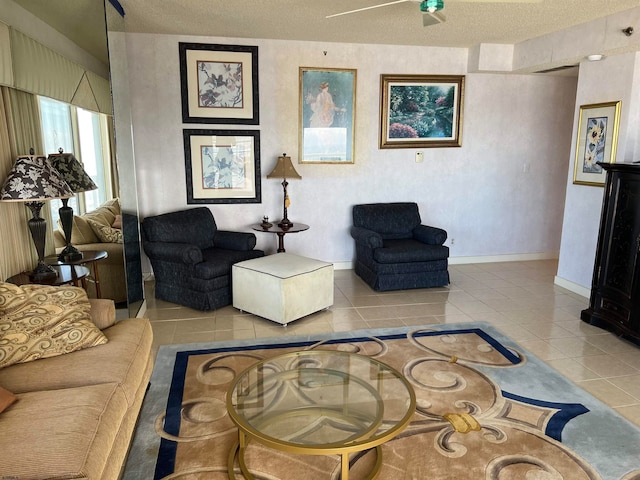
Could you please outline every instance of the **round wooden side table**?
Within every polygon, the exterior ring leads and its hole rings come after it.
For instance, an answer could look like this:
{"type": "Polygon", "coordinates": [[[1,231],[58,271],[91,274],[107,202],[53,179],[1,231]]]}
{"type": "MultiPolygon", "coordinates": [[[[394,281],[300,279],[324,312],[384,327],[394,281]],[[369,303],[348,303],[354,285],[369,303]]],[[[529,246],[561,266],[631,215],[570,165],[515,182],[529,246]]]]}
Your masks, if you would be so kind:
{"type": "Polygon", "coordinates": [[[275,224],[270,227],[266,228],[259,224],[251,225],[252,230],[262,232],[272,233],[276,233],[278,237],[278,253],[285,252],[284,243],[284,238],[285,234],[290,233],[295,233],[307,230],[311,227],[308,225],[296,222],[294,222],[292,226],[288,228],[282,228],[275,224]]]}
{"type": "MultiPolygon", "coordinates": [[[[77,287],[81,286],[86,289],[85,280],[90,273],[88,268],[81,266],[59,265],[53,265],[52,268],[57,271],[58,276],[50,281],[40,283],[48,285],[57,286],[68,284],[72,284],[77,287]]],[[[22,285],[37,283],[31,281],[29,277],[29,272],[22,272],[22,273],[9,277],[6,281],[19,286],[22,285]]]]}
{"type": "Polygon", "coordinates": [[[88,250],[82,252],[82,258],[71,260],[62,260],[56,255],[51,255],[44,258],[45,262],[50,265],[81,265],[90,264],[93,272],[93,280],[95,284],[96,294],[96,298],[102,298],[98,266],[98,261],[108,258],[108,253],[105,251],[100,251],[88,250]]]}

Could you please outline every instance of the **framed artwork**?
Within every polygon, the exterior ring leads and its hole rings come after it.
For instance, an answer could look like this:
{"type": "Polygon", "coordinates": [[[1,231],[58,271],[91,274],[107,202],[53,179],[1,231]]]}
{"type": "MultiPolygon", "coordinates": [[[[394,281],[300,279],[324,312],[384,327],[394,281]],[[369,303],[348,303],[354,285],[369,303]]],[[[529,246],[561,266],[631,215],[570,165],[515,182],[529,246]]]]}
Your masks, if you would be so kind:
{"type": "Polygon", "coordinates": [[[354,163],[354,137],[356,86],[356,69],[335,69],[300,67],[299,72],[299,163],[338,163],[347,164],[354,163]]]}
{"type": "Polygon", "coordinates": [[[182,102],[182,115],[184,123],[238,124],[255,125],[259,124],[258,52],[257,46],[186,43],[179,42],[179,47],[182,102]]]}
{"type": "Polygon", "coordinates": [[[606,173],[598,163],[615,163],[618,137],[621,101],[586,105],[581,105],[579,114],[573,184],[604,186],[606,177],[606,173]]]}
{"type": "Polygon", "coordinates": [[[260,148],[259,130],[183,130],[186,173],[187,204],[256,203],[261,203],[260,148]]]}
{"type": "Polygon", "coordinates": [[[381,79],[381,94],[379,148],[418,148],[441,147],[461,147],[461,141],[465,76],[450,75],[390,75],[382,74],[381,79]]]}

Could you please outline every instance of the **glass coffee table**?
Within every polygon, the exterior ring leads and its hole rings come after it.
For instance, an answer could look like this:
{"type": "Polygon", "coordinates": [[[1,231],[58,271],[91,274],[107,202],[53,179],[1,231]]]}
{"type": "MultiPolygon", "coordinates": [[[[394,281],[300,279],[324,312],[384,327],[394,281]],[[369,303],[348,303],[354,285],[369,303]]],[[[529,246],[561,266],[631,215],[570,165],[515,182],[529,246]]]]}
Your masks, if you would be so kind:
{"type": "Polygon", "coordinates": [[[270,448],[294,454],[321,455],[341,455],[341,479],[347,480],[349,473],[349,454],[375,448],[377,453],[376,462],[368,478],[376,478],[382,464],[381,445],[395,436],[409,424],[414,413],[416,401],[414,390],[403,375],[383,363],[368,357],[348,352],[325,350],[311,350],[285,354],[264,360],[247,369],[235,378],[227,394],[227,411],[238,429],[239,437],[228,456],[228,478],[235,479],[234,468],[236,458],[245,478],[254,479],[245,462],[244,454],[250,440],[256,441],[270,448]]]}

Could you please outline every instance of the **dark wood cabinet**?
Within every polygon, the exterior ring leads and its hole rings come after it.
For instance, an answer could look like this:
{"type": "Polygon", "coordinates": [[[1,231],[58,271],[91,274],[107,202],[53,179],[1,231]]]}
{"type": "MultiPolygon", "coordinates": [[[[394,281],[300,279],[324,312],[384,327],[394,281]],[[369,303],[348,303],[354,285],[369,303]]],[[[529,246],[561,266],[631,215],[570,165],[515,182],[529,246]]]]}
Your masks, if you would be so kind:
{"type": "Polygon", "coordinates": [[[636,340],[640,339],[640,164],[601,164],[607,173],[601,217],[589,308],[581,312],[581,319],[591,324],[603,327],[636,340]]]}

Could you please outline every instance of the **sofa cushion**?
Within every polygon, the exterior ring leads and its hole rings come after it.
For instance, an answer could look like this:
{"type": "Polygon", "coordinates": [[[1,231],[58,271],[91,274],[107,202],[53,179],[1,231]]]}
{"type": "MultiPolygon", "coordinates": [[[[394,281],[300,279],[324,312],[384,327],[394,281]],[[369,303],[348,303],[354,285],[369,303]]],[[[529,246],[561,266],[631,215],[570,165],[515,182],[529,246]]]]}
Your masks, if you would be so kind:
{"type": "Polygon", "coordinates": [[[14,365],[9,368],[0,369],[0,385],[17,394],[40,389],[52,390],[104,383],[117,383],[121,385],[128,402],[132,403],[140,384],[144,381],[145,372],[150,362],[149,354],[153,338],[150,323],[147,319],[137,318],[123,320],[102,331],[109,341],[105,344],[93,348],[76,351],[72,354],[43,359],[36,362],[14,365]]]}
{"type": "Polygon", "coordinates": [[[123,243],[123,237],[122,230],[114,228],[108,225],[103,224],[90,218],[87,218],[87,221],[100,241],[107,243],[123,243]]]}
{"type": "Polygon", "coordinates": [[[107,339],[91,320],[90,305],[85,291],[81,288],[65,286],[61,287],[30,285],[19,286],[0,281],[0,367],[51,357],[106,343],[107,339]]]}
{"type": "Polygon", "coordinates": [[[5,478],[28,479],[100,479],[107,465],[107,461],[128,408],[122,389],[114,383],[65,389],[36,391],[18,395],[18,401],[0,416],[0,472],[5,478]]]}
{"type": "Polygon", "coordinates": [[[16,396],[10,391],[0,387],[0,413],[6,409],[12,404],[16,401],[16,396]]]}
{"type": "MultiPolygon", "coordinates": [[[[88,220],[91,220],[107,227],[111,227],[120,211],[119,199],[115,198],[107,201],[96,209],[81,216],[74,215],[71,239],[71,243],[75,245],[81,245],[91,243],[99,243],[101,242],[88,220]]],[[[63,229],[59,220],[59,229],[63,229]]]]}

